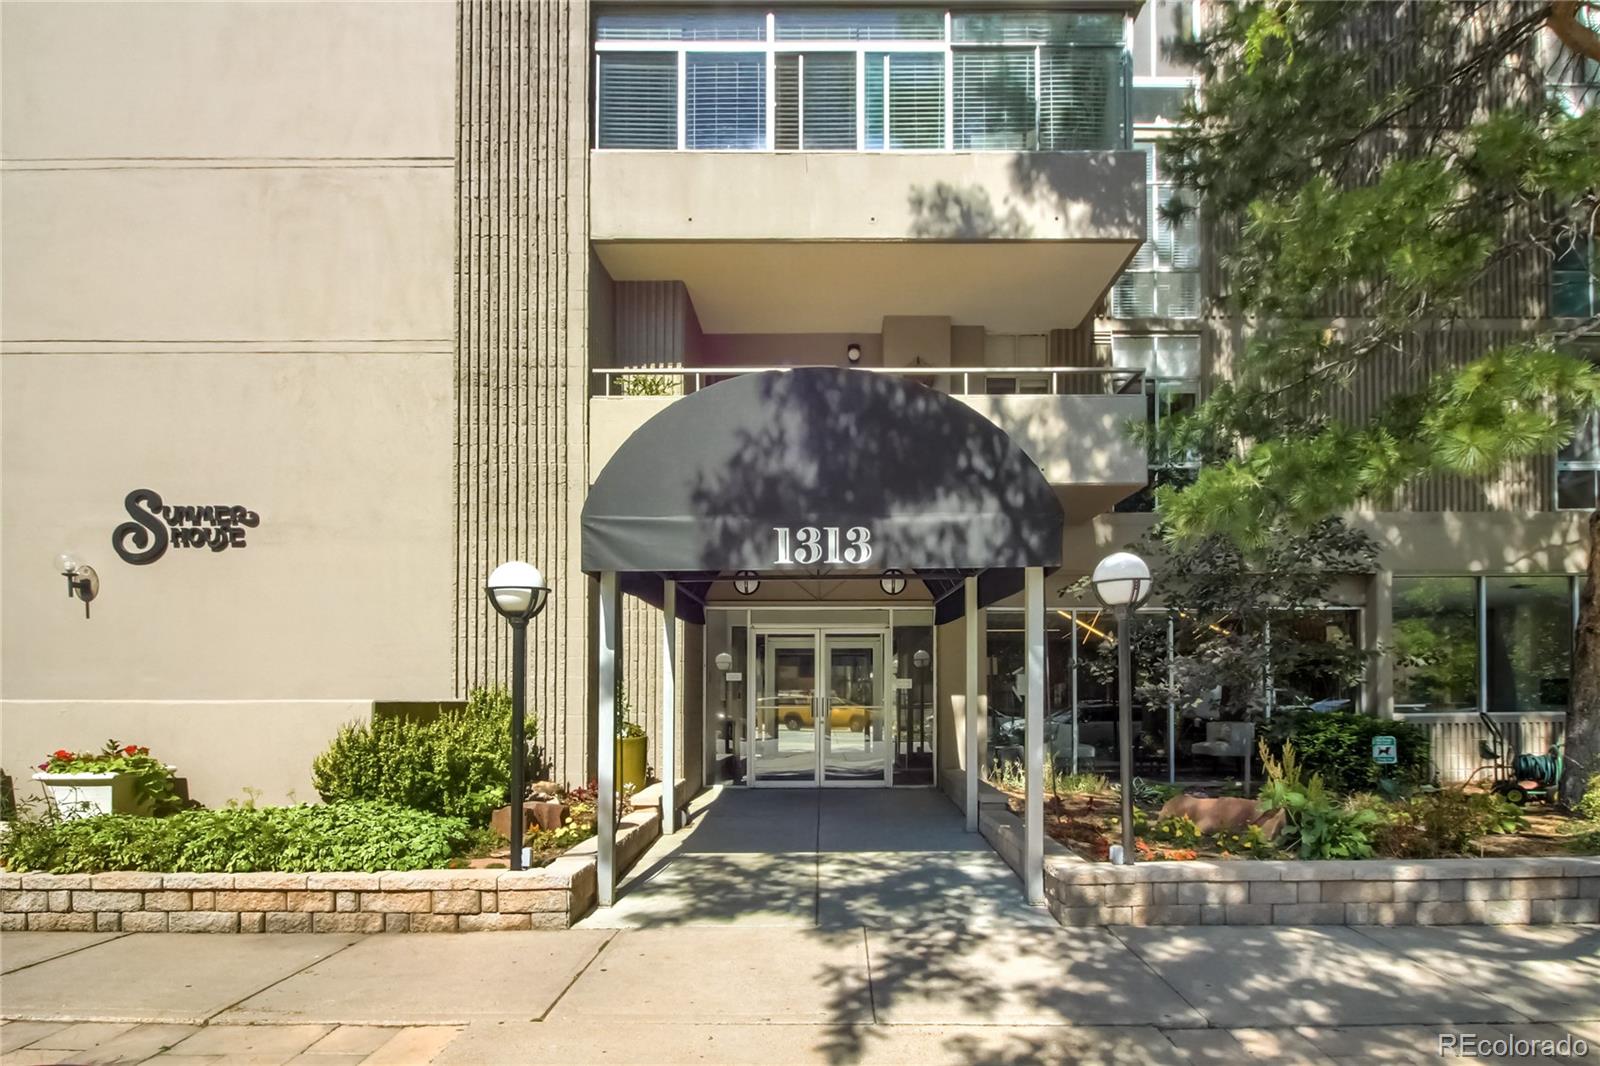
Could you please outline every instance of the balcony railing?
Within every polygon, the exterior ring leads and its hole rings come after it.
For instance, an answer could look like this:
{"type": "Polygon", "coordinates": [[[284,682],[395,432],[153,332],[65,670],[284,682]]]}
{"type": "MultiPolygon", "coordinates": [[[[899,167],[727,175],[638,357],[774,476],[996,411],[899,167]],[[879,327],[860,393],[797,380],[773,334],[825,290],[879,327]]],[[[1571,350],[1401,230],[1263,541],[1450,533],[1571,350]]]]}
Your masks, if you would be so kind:
{"type": "MultiPolygon", "coordinates": [[[[956,396],[1002,395],[1117,395],[1144,393],[1144,370],[1123,368],[1036,366],[1014,367],[854,367],[863,372],[911,378],[956,396]]],[[[716,367],[646,366],[594,368],[596,397],[675,396],[693,392],[715,382],[743,374],[792,370],[798,367],[773,365],[716,367]]]]}

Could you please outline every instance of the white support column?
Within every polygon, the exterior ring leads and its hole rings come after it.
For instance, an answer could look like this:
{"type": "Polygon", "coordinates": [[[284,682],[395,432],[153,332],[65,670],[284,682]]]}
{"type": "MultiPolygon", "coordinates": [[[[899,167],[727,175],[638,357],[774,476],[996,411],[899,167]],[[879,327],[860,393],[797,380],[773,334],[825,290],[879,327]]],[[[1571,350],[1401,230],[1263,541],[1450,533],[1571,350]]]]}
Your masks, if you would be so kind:
{"type": "Polygon", "coordinates": [[[1025,636],[1026,658],[1025,743],[1025,820],[1024,879],[1027,902],[1042,906],[1045,902],[1043,871],[1043,801],[1045,741],[1045,648],[1044,625],[1044,576],[1042,568],[1030,567],[1025,570],[1025,636]]]}
{"type": "Polygon", "coordinates": [[[977,832],[979,827],[979,767],[978,732],[980,645],[977,577],[970,576],[965,579],[964,595],[965,666],[965,701],[964,744],[966,779],[965,798],[966,828],[967,832],[977,832]]]}
{"type": "Polygon", "coordinates": [[[676,700],[677,654],[676,581],[663,580],[663,599],[661,662],[661,725],[660,734],[662,749],[660,756],[661,798],[661,833],[668,834],[675,833],[677,821],[676,788],[676,700]]]}
{"type": "Polygon", "coordinates": [[[621,602],[616,571],[607,571],[600,574],[596,649],[598,657],[597,730],[597,901],[600,906],[610,906],[614,903],[616,886],[616,703],[621,637],[621,602]]]}

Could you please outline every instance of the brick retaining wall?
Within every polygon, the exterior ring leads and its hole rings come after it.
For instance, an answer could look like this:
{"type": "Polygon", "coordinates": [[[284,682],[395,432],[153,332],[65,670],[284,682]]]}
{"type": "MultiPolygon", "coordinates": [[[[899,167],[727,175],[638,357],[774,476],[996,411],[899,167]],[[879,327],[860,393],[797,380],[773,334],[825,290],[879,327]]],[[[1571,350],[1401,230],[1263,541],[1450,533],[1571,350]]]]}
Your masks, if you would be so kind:
{"type": "MultiPolygon", "coordinates": [[[[1049,911],[1065,926],[1112,925],[1411,925],[1600,923],[1600,857],[1587,856],[1483,859],[1317,861],[1275,860],[1151,862],[1122,866],[1087,861],[1046,838],[1045,887],[1049,911]]],[[[980,805],[980,830],[1006,861],[1020,872],[1023,826],[1003,805],[980,805]]]]}
{"type": "MultiPolygon", "coordinates": [[[[0,873],[0,929],[147,932],[462,932],[487,930],[566,928],[589,911],[596,899],[596,844],[591,838],[543,868],[524,871],[473,869],[367,873],[194,873],[112,872],[93,874],[0,873]]],[[[659,834],[659,812],[636,810],[619,820],[617,868],[626,871],[659,834]]]]}

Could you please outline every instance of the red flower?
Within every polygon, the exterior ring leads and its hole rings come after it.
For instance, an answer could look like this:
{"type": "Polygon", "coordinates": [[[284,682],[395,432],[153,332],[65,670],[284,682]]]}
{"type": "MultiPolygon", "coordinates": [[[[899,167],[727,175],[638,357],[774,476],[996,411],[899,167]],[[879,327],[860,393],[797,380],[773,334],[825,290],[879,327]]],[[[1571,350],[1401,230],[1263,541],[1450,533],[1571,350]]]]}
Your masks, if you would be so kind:
{"type": "Polygon", "coordinates": [[[139,748],[134,745],[129,745],[123,749],[123,753],[129,755],[139,754],[139,748]]]}
{"type": "Polygon", "coordinates": [[[64,749],[59,749],[53,753],[53,757],[59,759],[69,759],[73,757],[73,753],[64,749]]]}
{"type": "Polygon", "coordinates": [[[49,762],[44,763],[38,764],[38,769],[42,771],[48,771],[49,762]]]}
{"type": "Polygon", "coordinates": [[[142,746],[137,749],[136,754],[145,755],[149,754],[150,749],[146,746],[142,746]]]}

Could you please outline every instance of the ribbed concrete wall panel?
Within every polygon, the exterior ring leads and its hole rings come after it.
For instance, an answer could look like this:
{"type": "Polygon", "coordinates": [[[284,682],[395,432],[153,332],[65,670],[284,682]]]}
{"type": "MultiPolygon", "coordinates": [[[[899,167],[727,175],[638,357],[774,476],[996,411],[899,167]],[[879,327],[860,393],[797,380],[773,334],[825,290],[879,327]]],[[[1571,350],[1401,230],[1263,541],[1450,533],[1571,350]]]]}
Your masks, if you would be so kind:
{"type": "Polygon", "coordinates": [[[574,781],[588,777],[587,656],[592,595],[579,566],[578,522],[584,488],[588,255],[586,221],[588,4],[582,0],[503,0],[458,4],[456,386],[457,601],[455,675],[458,689],[510,682],[510,630],[492,613],[481,590],[486,576],[497,562],[519,557],[538,565],[555,587],[551,603],[529,630],[529,706],[556,775],[574,781]]]}

